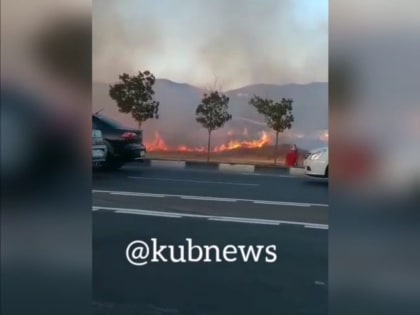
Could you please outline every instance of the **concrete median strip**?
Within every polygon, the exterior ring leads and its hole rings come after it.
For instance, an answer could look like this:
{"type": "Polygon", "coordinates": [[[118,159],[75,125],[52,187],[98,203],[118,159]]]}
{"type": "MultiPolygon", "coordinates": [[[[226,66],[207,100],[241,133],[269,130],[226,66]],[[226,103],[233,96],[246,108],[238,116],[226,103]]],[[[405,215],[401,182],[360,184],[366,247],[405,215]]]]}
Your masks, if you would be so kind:
{"type": "Polygon", "coordinates": [[[281,176],[288,176],[292,177],[299,176],[304,176],[305,172],[303,168],[295,167],[297,168],[278,167],[272,166],[231,163],[219,163],[215,162],[193,161],[160,160],[151,159],[145,161],[142,165],[153,167],[163,167],[196,170],[217,170],[223,172],[232,172],[244,174],[273,174],[281,176]]]}
{"type": "Polygon", "coordinates": [[[255,167],[254,165],[238,164],[232,164],[220,163],[219,166],[219,171],[239,172],[247,172],[251,173],[255,172],[255,167]]]}
{"type": "Polygon", "coordinates": [[[290,168],[289,170],[289,174],[292,175],[299,176],[303,176],[305,175],[305,171],[304,168],[290,168]]]}

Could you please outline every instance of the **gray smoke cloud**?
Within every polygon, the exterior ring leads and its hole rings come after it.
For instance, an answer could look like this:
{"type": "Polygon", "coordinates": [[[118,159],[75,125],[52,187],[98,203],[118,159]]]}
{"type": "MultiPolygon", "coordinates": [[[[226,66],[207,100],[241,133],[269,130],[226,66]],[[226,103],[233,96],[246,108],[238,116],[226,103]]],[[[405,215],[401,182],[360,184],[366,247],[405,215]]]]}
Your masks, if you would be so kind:
{"type": "Polygon", "coordinates": [[[297,1],[241,1],[240,5],[233,1],[212,1],[203,6],[202,10],[208,12],[215,12],[214,17],[209,23],[208,27],[204,29],[205,35],[201,46],[200,59],[212,69],[216,75],[222,77],[225,84],[230,86],[243,79],[252,83],[283,83],[317,81],[315,73],[319,74],[318,78],[324,77],[327,70],[327,56],[326,51],[321,45],[327,43],[322,41],[322,34],[327,34],[327,23],[320,25],[317,34],[307,32],[299,26],[293,17],[293,13],[296,8],[292,5],[297,1]],[[301,54],[305,48],[307,57],[305,63],[297,66],[291,62],[291,56],[301,54]],[[321,38],[320,44],[311,37],[315,35],[321,38]],[[306,43],[313,43],[309,48],[306,43]]]}
{"type": "MultiPolygon", "coordinates": [[[[190,85],[203,89],[216,88],[226,91],[252,84],[265,83],[278,85],[292,83],[306,83],[316,81],[327,81],[328,67],[328,21],[318,18],[313,21],[313,12],[302,1],[288,0],[195,1],[191,0],[176,1],[170,0],[123,0],[115,1],[93,0],[93,81],[105,83],[115,82],[122,72],[135,73],[140,70],[150,70],[159,78],[165,78],[180,83],[184,82],[190,84],[185,86],[160,80],[155,85],[156,97],[161,103],[159,120],[149,120],[144,124],[146,141],[153,140],[155,131],[159,132],[169,146],[185,145],[200,146],[206,143],[207,132],[195,122],[194,111],[200,100],[201,92],[190,85]]],[[[254,92],[252,88],[244,99],[237,97],[235,92],[227,92],[231,99],[230,109],[234,112],[235,119],[214,134],[212,140],[213,145],[220,145],[232,139],[231,132],[235,139],[258,139],[261,131],[267,129],[262,118],[259,123],[251,122],[253,109],[247,103],[248,97],[254,92]],[[236,119],[246,114],[247,120],[236,119]],[[247,134],[242,134],[246,126],[247,134]]],[[[296,125],[307,126],[309,131],[296,130],[295,133],[306,133],[326,128],[327,106],[327,91],[313,92],[292,93],[292,88],[285,91],[274,89],[273,98],[290,97],[289,92],[296,96],[296,125]],[[304,107],[312,105],[310,109],[304,107]]],[[[130,116],[118,113],[116,106],[109,98],[106,84],[94,85],[94,109],[106,107],[104,113],[135,125],[130,116]]],[[[299,145],[309,146],[300,139],[292,139],[299,145]]],[[[284,136],[283,142],[289,142],[289,138],[284,136]]],[[[258,88],[259,94],[264,89],[258,88]]]]}
{"type": "Polygon", "coordinates": [[[157,63],[156,59],[169,68],[178,60],[172,60],[171,51],[176,50],[180,55],[191,56],[191,63],[176,71],[162,71],[163,75],[167,73],[174,73],[172,80],[191,83],[200,86],[212,84],[215,79],[223,89],[227,89],[253,83],[305,83],[313,81],[326,81],[328,65],[328,21],[321,21],[318,26],[308,28],[296,18],[299,8],[294,0],[228,1],[217,0],[209,1],[159,1],[159,5],[151,1],[105,1],[94,0],[93,5],[93,49],[94,81],[115,81],[119,73],[126,71],[132,73],[147,68],[157,63]]]}
{"type": "Polygon", "coordinates": [[[93,1],[92,16],[92,34],[93,74],[94,80],[101,81],[112,82],[118,79],[118,75],[124,72],[133,73],[134,69],[134,62],[136,58],[155,53],[160,50],[161,38],[161,32],[157,19],[149,17],[142,18],[134,23],[125,19],[120,12],[118,5],[119,1],[99,0],[93,1]]]}

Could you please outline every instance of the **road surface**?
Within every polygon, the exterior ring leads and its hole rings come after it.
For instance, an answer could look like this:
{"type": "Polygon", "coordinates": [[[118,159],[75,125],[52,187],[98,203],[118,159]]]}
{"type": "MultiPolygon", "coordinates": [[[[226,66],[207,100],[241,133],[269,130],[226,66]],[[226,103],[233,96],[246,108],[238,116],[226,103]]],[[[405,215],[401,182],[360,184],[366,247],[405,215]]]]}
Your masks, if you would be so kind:
{"type": "Polygon", "coordinates": [[[238,174],[204,171],[146,168],[129,166],[116,173],[95,173],[93,179],[93,275],[94,309],[96,314],[303,314],[327,314],[328,234],[328,188],[325,181],[286,176],[238,174]],[[262,259],[257,262],[253,261],[189,262],[184,263],[152,262],[142,266],[135,266],[129,263],[125,252],[128,244],[136,239],[149,242],[155,237],[160,244],[185,245],[188,238],[198,245],[217,245],[221,248],[227,245],[275,245],[277,261],[268,263],[262,259]]]}

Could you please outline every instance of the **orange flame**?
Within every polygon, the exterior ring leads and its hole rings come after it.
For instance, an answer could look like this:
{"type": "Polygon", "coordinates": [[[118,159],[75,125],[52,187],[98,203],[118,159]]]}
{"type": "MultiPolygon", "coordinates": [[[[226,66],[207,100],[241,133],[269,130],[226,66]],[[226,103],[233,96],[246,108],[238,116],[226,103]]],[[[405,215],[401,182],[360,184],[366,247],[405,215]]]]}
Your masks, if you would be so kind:
{"type": "MultiPolygon", "coordinates": [[[[215,152],[220,152],[238,149],[245,148],[249,149],[256,148],[261,148],[271,144],[272,140],[268,134],[263,131],[259,139],[253,140],[245,140],[241,141],[237,140],[231,140],[227,143],[214,147],[212,151],[215,152]]],[[[190,152],[207,152],[207,147],[189,147],[185,145],[177,146],[179,147],[170,148],[159,133],[155,131],[155,138],[150,142],[146,142],[145,144],[148,151],[167,151],[190,152]]]]}
{"type": "Polygon", "coordinates": [[[190,148],[184,145],[183,145],[176,147],[176,151],[183,152],[206,152],[206,149],[203,147],[196,147],[190,148]]]}
{"type": "Polygon", "coordinates": [[[223,144],[219,146],[216,146],[213,151],[216,152],[220,152],[242,148],[249,148],[247,149],[256,148],[261,148],[270,144],[271,144],[271,140],[267,133],[263,131],[261,135],[260,139],[248,141],[242,141],[232,140],[227,143],[228,144],[223,144]]]}
{"type": "Polygon", "coordinates": [[[168,151],[168,147],[165,142],[158,132],[155,132],[155,136],[152,142],[148,143],[145,144],[148,151],[168,151]]]}

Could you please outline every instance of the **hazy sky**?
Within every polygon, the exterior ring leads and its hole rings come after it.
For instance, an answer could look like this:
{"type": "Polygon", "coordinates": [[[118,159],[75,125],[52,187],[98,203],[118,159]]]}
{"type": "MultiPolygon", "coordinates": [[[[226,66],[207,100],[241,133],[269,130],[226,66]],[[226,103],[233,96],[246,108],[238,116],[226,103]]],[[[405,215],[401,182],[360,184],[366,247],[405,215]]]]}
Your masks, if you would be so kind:
{"type": "Polygon", "coordinates": [[[316,81],[328,81],[328,0],[213,0],[209,1],[185,0],[93,0],[93,71],[94,81],[114,82],[122,72],[135,73],[139,70],[150,70],[159,78],[165,78],[202,87],[212,86],[217,78],[217,85],[221,85],[224,90],[255,83],[306,83],[316,81]]]}

